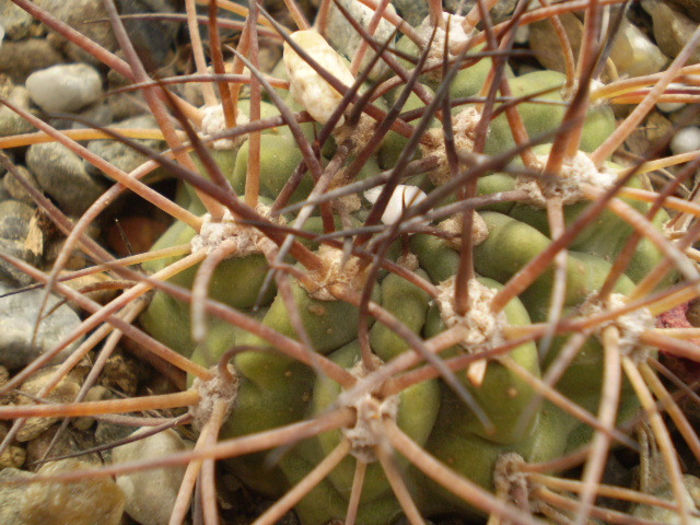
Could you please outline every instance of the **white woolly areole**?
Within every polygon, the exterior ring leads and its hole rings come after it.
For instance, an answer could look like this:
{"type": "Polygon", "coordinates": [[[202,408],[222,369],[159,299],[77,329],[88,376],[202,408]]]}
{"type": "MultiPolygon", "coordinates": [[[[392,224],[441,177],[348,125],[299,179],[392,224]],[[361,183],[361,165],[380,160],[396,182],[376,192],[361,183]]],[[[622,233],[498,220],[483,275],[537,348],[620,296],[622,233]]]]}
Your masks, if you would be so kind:
{"type": "MultiPolygon", "coordinates": [[[[461,235],[463,224],[463,215],[459,213],[444,220],[437,225],[437,228],[450,235],[446,239],[447,243],[455,249],[460,250],[462,245],[461,240],[461,235]]],[[[474,246],[479,245],[488,238],[488,228],[485,222],[476,211],[472,211],[472,232],[471,239],[474,246]]]]}
{"type": "Polygon", "coordinates": [[[490,308],[492,302],[498,291],[488,287],[473,279],[468,281],[469,301],[469,311],[463,316],[458,315],[455,309],[454,294],[456,277],[452,276],[438,285],[438,294],[435,300],[440,311],[441,317],[447,328],[459,325],[465,328],[465,336],[460,344],[466,348],[472,345],[478,345],[488,342],[495,344],[503,342],[501,334],[501,327],[507,325],[507,319],[503,312],[494,315],[490,308]]]}
{"type": "MultiPolygon", "coordinates": [[[[469,296],[468,301],[469,309],[464,316],[458,315],[455,308],[454,296],[455,282],[456,277],[452,276],[438,285],[438,294],[435,300],[438,306],[441,317],[447,328],[459,325],[463,328],[464,334],[462,341],[458,344],[470,353],[473,346],[487,344],[495,346],[504,342],[500,329],[507,324],[506,314],[502,311],[495,315],[491,310],[490,306],[497,291],[479,283],[476,279],[469,280],[468,285],[469,296]]],[[[466,375],[473,385],[479,387],[482,383],[486,372],[487,362],[484,358],[471,363],[467,370],[466,375]]]]}
{"type": "MultiPolygon", "coordinates": [[[[341,395],[339,399],[339,404],[355,409],[356,413],[356,422],[352,428],[343,428],[342,432],[351,444],[350,453],[363,462],[368,463],[376,461],[375,448],[380,443],[384,435],[382,421],[385,417],[395,421],[398,413],[399,398],[396,394],[383,399],[376,398],[372,393],[364,393],[360,397],[349,401],[341,395]]],[[[363,363],[359,360],[350,371],[356,377],[363,377],[366,373],[363,363]]],[[[373,356],[380,363],[379,357],[373,356]]]]}
{"type": "MultiPolygon", "coordinates": [[[[446,183],[451,177],[445,146],[444,133],[442,128],[433,128],[426,131],[424,135],[425,141],[420,145],[423,158],[434,154],[439,157],[439,163],[429,174],[432,183],[437,186],[446,183]]],[[[476,128],[480,119],[480,114],[475,107],[469,106],[457,114],[452,116],[452,124],[455,149],[458,155],[462,153],[470,153],[473,149],[476,128]]]]}
{"type": "MultiPolygon", "coordinates": [[[[225,117],[222,104],[207,106],[201,109],[202,117],[201,131],[204,139],[222,132],[226,129],[225,117]]],[[[217,139],[211,143],[211,147],[216,150],[232,149],[238,146],[245,141],[247,136],[243,135],[233,139],[217,139]]],[[[245,124],[249,122],[249,117],[239,111],[236,115],[236,124],[245,124]]]]}
{"type": "MultiPolygon", "coordinates": [[[[619,331],[619,351],[624,355],[628,356],[636,363],[644,361],[650,356],[652,350],[650,346],[638,343],[640,336],[646,331],[655,327],[655,318],[648,308],[641,308],[622,315],[612,320],[600,324],[597,328],[600,333],[604,327],[615,325],[619,331]]],[[[597,315],[609,310],[616,310],[626,306],[627,297],[618,293],[612,293],[604,304],[595,299],[595,294],[590,297],[579,308],[579,312],[583,316],[597,315]]]]}
{"type": "MultiPolygon", "coordinates": [[[[399,184],[395,188],[383,213],[381,219],[383,223],[388,225],[396,223],[401,217],[405,209],[422,201],[426,198],[426,193],[416,186],[399,184]]],[[[375,204],[383,190],[383,186],[379,186],[370,189],[364,192],[364,196],[370,203],[375,204]]]]}
{"type": "Polygon", "coordinates": [[[310,272],[309,279],[300,282],[312,298],[324,301],[335,301],[336,299],[330,291],[331,287],[337,286],[351,290],[360,290],[364,285],[365,273],[356,257],[351,257],[345,261],[342,250],[326,245],[321,245],[317,254],[323,263],[321,270],[310,272]]]}
{"type": "MultiPolygon", "coordinates": [[[[286,41],[284,45],[283,59],[290,84],[290,91],[295,100],[304,107],[314,120],[323,124],[327,122],[339,104],[343,96],[327,82],[300,56],[299,56],[286,41]]],[[[354,78],[343,59],[315,29],[297,31],[291,34],[290,38],[296,43],[315,61],[325,70],[334,76],[345,86],[350,87],[354,82],[354,78]]],[[[345,120],[341,117],[337,125],[341,125],[345,120]]]]}
{"type": "Polygon", "coordinates": [[[526,508],[529,502],[531,489],[527,474],[524,472],[525,461],[522,456],[514,452],[508,452],[501,455],[497,460],[494,467],[493,476],[494,487],[498,496],[507,498],[507,501],[519,508],[526,508]]]}
{"type": "MultiPolygon", "coordinates": [[[[597,188],[606,189],[612,186],[617,178],[615,174],[598,170],[586,152],[578,151],[574,157],[563,162],[559,175],[537,178],[521,176],[516,180],[516,188],[527,193],[529,203],[544,208],[548,199],[556,198],[560,199],[564,205],[572,204],[586,199],[581,189],[582,184],[589,184],[597,188]]],[[[536,158],[541,172],[544,172],[548,158],[547,154],[537,154],[536,158]]]]}
{"type": "MultiPolygon", "coordinates": [[[[271,241],[259,230],[249,225],[239,223],[233,216],[227,208],[220,221],[213,221],[210,214],[204,214],[200,232],[190,241],[192,253],[203,251],[209,253],[222,246],[232,246],[231,250],[235,257],[240,257],[263,252],[263,247],[271,241]]],[[[260,202],[255,209],[264,217],[269,217],[269,208],[260,202]]]]}
{"type": "Polygon", "coordinates": [[[195,406],[190,408],[190,412],[194,417],[192,425],[198,432],[204,427],[211,417],[214,406],[217,401],[224,401],[228,408],[223,420],[227,419],[233,407],[237,395],[239,380],[234,368],[229,363],[228,369],[231,374],[230,378],[223,377],[217,372],[212,379],[205,381],[195,377],[192,388],[200,394],[200,402],[195,406]]]}
{"type": "MultiPolygon", "coordinates": [[[[447,12],[443,12],[442,17],[446,24],[446,28],[437,28],[435,35],[431,44],[425,64],[424,68],[429,68],[443,64],[446,38],[450,38],[447,45],[448,53],[448,60],[458,55],[461,48],[469,39],[470,35],[465,32],[463,28],[463,23],[466,17],[452,14],[447,12]]],[[[423,40],[426,46],[429,41],[434,29],[429,15],[416,28],[416,32],[423,40]]],[[[436,80],[439,80],[441,76],[441,70],[437,69],[428,74],[436,80]]]]}

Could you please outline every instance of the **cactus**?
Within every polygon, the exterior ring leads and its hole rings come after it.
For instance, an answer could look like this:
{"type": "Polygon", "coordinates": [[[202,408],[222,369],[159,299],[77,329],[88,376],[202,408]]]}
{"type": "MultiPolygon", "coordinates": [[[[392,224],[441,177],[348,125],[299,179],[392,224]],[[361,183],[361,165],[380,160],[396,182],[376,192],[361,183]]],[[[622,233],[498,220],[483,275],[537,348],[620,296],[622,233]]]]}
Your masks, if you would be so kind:
{"type": "MultiPolygon", "coordinates": [[[[248,488],[274,501],[255,523],[274,523],[292,508],[301,523],[391,523],[403,516],[412,524],[449,513],[502,523],[628,521],[645,506],[670,507],[670,518],[691,524],[699,510],[687,497],[682,468],[700,460],[698,435],[659,376],[661,372],[695,400],[698,382],[686,385],[663,367],[662,353],[700,362],[695,328],[656,328],[657,318],[697,296],[695,203],[675,196],[700,163],[699,154],[632,160],[613,155],[656,102],[673,99],[668,87],[698,69],[682,62],[692,51],[690,44],[666,70],[656,75],[601,85],[595,79],[605,56],[598,33],[604,8],[596,2],[564,2],[526,12],[521,3],[508,20],[494,25],[482,4],[463,16],[429,1],[429,17],[417,27],[407,25],[388,2],[321,1],[313,27],[293,1],[287,4],[296,29],[282,27],[258,5],[238,6],[240,38],[232,54],[232,73],[225,74],[215,3],[209,4],[208,30],[213,74],[207,71],[192,1],[186,9],[206,107],[196,108],[170,88],[168,79],[153,82],[143,70],[111,2],[105,3],[126,61],[79,37],[49,13],[25,0],[12,1],[132,81],[156,118],[166,152],[154,152],[132,139],[153,136],[153,130],[136,130],[129,136],[98,127],[82,135],[57,130],[8,103],[40,131],[35,135],[0,139],[2,149],[46,138],[65,144],[118,183],[73,224],[36,191],[34,196],[68,237],[57,261],[46,273],[4,254],[2,258],[89,312],[77,334],[100,333],[108,349],[123,333],[157,361],[175,367],[179,392],[118,400],[73,403],[0,408],[1,417],[15,420],[11,437],[26,417],[66,417],[185,407],[188,415],[169,422],[190,426],[197,437],[195,447],[165,461],[188,466],[170,522],[182,523],[197,478],[204,523],[219,522],[213,461],[218,459],[248,488]],[[118,194],[128,189],[173,217],[172,224],[148,251],[119,261],[87,236],[84,231],[118,194]],[[586,20],[580,56],[567,70],[514,73],[513,33],[517,27],[577,10],[586,20]],[[615,447],[628,447],[650,462],[631,433],[648,421],[661,475],[670,481],[670,505],[644,486],[612,487],[602,481],[615,447]],[[92,269],[127,283],[121,294],[103,307],[65,285],[59,273],[77,243],[95,261],[92,269]],[[117,138],[151,159],[128,174],[89,153],[74,138],[117,138]],[[168,198],[139,181],[158,166],[177,181],[176,197],[168,198]],[[258,55],[263,35],[284,54],[279,66],[261,73],[258,55]],[[652,186],[647,173],[680,164],[675,178],[652,186]],[[620,96],[640,104],[617,123],[612,105],[620,96]],[[330,32],[340,27],[352,32],[355,45],[347,48],[330,32]],[[613,511],[598,496],[622,500],[613,511]],[[682,458],[676,447],[682,440],[691,452],[682,458]]],[[[160,459],[59,476],[61,480],[112,475],[161,465],[160,459]]],[[[18,388],[48,357],[15,374],[2,389],[18,388]]],[[[95,335],[80,347],[86,352],[99,343],[95,335]]],[[[694,101],[692,91],[682,90],[678,100],[694,101]]]]}

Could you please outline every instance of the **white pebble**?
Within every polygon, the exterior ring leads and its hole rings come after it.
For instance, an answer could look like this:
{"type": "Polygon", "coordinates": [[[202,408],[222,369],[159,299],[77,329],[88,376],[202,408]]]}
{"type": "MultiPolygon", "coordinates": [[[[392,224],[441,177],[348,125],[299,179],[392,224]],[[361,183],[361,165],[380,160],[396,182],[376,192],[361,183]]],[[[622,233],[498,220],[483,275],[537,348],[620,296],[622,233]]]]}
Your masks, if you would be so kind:
{"type": "MultiPolygon", "coordinates": [[[[116,482],[126,496],[126,512],[134,519],[143,525],[167,525],[171,514],[178,491],[184,475],[184,466],[154,469],[118,476],[116,482]]],[[[112,452],[112,460],[114,464],[164,457],[170,454],[183,451],[189,448],[174,430],[170,429],[158,434],[117,447],[112,452]]],[[[148,428],[143,428],[136,431],[132,435],[144,433],[148,428]]]]}
{"type": "MultiPolygon", "coordinates": [[[[389,200],[381,219],[384,224],[393,224],[399,220],[404,210],[409,207],[417,204],[426,198],[426,194],[422,190],[415,186],[407,185],[397,185],[389,200]]],[[[365,192],[364,195],[367,200],[373,204],[377,201],[383,188],[381,187],[375,187],[365,192]]]]}
{"type": "Polygon", "coordinates": [[[700,127],[696,126],[692,126],[681,129],[677,132],[670,144],[671,151],[675,154],[679,154],[694,151],[700,151],[700,127]]]}
{"type": "MultiPolygon", "coordinates": [[[[290,84],[290,91],[293,96],[317,122],[324,124],[328,121],[342,99],[342,95],[327,82],[300,56],[285,41],[283,58],[290,84]]],[[[326,71],[333,75],[345,86],[349,87],[354,83],[354,78],[343,59],[316,30],[303,30],[292,33],[289,37],[296,43],[315,61],[326,71]]],[[[341,124],[345,121],[341,118],[337,125],[341,124]]]]}
{"type": "Polygon", "coordinates": [[[33,73],[26,79],[26,86],[33,101],[46,112],[71,112],[76,111],[98,100],[102,95],[102,81],[98,72],[92,67],[86,64],[60,64],[33,73]]]}

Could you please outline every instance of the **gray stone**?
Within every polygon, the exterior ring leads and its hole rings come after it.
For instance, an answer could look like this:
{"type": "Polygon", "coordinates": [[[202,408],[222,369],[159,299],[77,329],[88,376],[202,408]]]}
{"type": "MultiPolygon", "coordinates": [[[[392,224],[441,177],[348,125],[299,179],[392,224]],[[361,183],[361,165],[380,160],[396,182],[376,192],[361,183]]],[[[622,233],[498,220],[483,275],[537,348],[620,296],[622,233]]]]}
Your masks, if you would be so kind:
{"type": "MultiPolygon", "coordinates": [[[[347,58],[352,59],[363,41],[362,36],[355,30],[335,4],[331,4],[326,34],[332,46],[347,58]]],[[[340,0],[340,3],[366,31],[374,15],[374,10],[366,6],[357,0],[340,0]]],[[[382,18],[374,34],[375,39],[383,43],[390,38],[394,31],[394,25],[382,18]]],[[[389,70],[387,65],[380,60],[371,71],[370,78],[376,80],[389,70]]],[[[360,66],[360,70],[367,66],[374,56],[372,48],[368,47],[360,66]]],[[[386,12],[396,13],[392,5],[388,3],[386,12]]]]}
{"type": "MultiPolygon", "coordinates": [[[[32,345],[32,336],[36,322],[36,316],[44,294],[43,289],[34,289],[11,294],[0,298],[0,364],[12,370],[25,366],[38,356],[54,348],[80,324],[80,317],[65,304],[58,305],[60,299],[52,294],[49,298],[44,314],[50,313],[40,323],[36,339],[32,345]]],[[[81,341],[78,340],[59,353],[52,362],[62,362],[81,341]]],[[[14,289],[0,281],[0,296],[10,292],[14,289]]],[[[0,238],[0,250],[4,250],[3,242],[8,243],[0,238]]]]}
{"type": "MultiPolygon", "coordinates": [[[[669,3],[656,0],[643,0],[642,5],[652,19],[654,37],[659,48],[667,55],[671,57],[676,57],[682,49],[691,38],[697,26],[696,22],[692,20],[679,10],[674,8],[669,3]]],[[[700,62],[700,49],[696,48],[688,63],[695,63],[700,62]]]]}
{"type": "Polygon", "coordinates": [[[102,95],[102,80],[99,73],[90,65],[79,63],[81,64],[60,64],[33,73],[26,79],[26,86],[33,101],[46,112],[73,112],[85,107],[98,100],[102,95]]]}
{"type": "Polygon", "coordinates": [[[7,200],[0,203],[0,237],[10,240],[19,240],[24,241],[29,233],[29,223],[34,213],[34,209],[28,205],[15,200],[7,200]]]}
{"type": "Polygon", "coordinates": [[[64,57],[44,38],[31,38],[19,41],[5,41],[0,48],[0,73],[6,73],[16,84],[23,84],[28,75],[35,71],[46,68],[65,61],[64,57]]]}
{"type": "MultiPolygon", "coordinates": [[[[7,191],[10,197],[26,204],[33,204],[33,201],[30,195],[25,188],[14,175],[8,172],[4,174],[2,187],[7,191]]],[[[33,187],[40,191],[38,184],[35,178],[25,166],[17,165],[16,168],[20,175],[33,187]]]]}
{"type": "MultiPolygon", "coordinates": [[[[117,484],[122,490],[126,497],[126,512],[135,520],[143,525],[167,525],[185,471],[185,467],[172,467],[168,468],[147,470],[117,477],[117,484]]],[[[114,464],[157,458],[188,449],[187,445],[174,430],[170,429],[158,434],[115,448],[112,453],[112,460],[114,464]]],[[[145,427],[138,430],[131,435],[134,436],[147,431],[149,427],[145,427]]]]}
{"type": "MultiPolygon", "coordinates": [[[[31,278],[10,263],[0,259],[0,287],[4,285],[21,286],[26,286],[34,282],[31,278]]],[[[36,257],[34,253],[26,247],[24,241],[11,240],[0,238],[0,253],[20,259],[33,265],[36,261],[36,257]]],[[[0,352],[2,352],[1,346],[4,334],[0,334],[0,352]]],[[[0,306],[4,300],[0,298],[0,306]]],[[[0,321],[0,328],[2,325],[2,321],[0,321]]]]}
{"type": "MultiPolygon", "coordinates": [[[[0,136],[7,136],[29,132],[34,130],[33,126],[18,114],[7,106],[3,104],[0,108],[0,136]]],[[[30,99],[28,90],[22,86],[14,86],[5,76],[6,82],[3,82],[0,88],[0,96],[4,97],[12,104],[24,110],[30,111],[30,99]]]]}
{"type": "MultiPolygon", "coordinates": [[[[176,35],[181,24],[177,22],[170,22],[138,17],[131,19],[125,19],[124,24],[133,46],[139,55],[146,69],[151,72],[159,69],[169,61],[173,53],[176,35]]],[[[120,13],[124,15],[146,13],[172,13],[176,12],[174,3],[167,0],[118,0],[117,5],[120,13]]]]}
{"type": "Polygon", "coordinates": [[[64,212],[70,215],[78,215],[84,212],[100,195],[104,191],[105,187],[86,172],[81,158],[64,146],[58,143],[47,143],[31,145],[26,156],[26,163],[35,176],[41,188],[58,203],[64,212]]]}
{"type": "MultiPolygon", "coordinates": [[[[105,21],[108,17],[103,2],[92,0],[35,0],[37,4],[51,13],[56,17],[74,28],[109,51],[113,51],[118,47],[109,22],[105,21]],[[99,21],[103,22],[91,23],[85,21],[99,21]]],[[[65,49],[66,54],[75,62],[85,62],[98,65],[100,61],[73,43],[68,43],[65,49]]]]}
{"type": "Polygon", "coordinates": [[[27,12],[17,6],[10,0],[0,0],[0,20],[5,31],[7,38],[11,40],[20,40],[28,36],[33,18],[27,12]]]}
{"type": "MultiPolygon", "coordinates": [[[[147,160],[148,158],[122,142],[115,140],[93,140],[88,143],[88,149],[92,152],[108,161],[115,166],[127,173],[131,171],[147,160]]],[[[155,120],[151,115],[143,115],[125,120],[111,127],[118,128],[144,128],[148,129],[157,127],[155,120]]],[[[155,140],[140,140],[139,143],[156,151],[161,151],[162,142],[155,140]]],[[[95,176],[103,174],[104,173],[88,162],[85,162],[87,172],[95,176]]]]}

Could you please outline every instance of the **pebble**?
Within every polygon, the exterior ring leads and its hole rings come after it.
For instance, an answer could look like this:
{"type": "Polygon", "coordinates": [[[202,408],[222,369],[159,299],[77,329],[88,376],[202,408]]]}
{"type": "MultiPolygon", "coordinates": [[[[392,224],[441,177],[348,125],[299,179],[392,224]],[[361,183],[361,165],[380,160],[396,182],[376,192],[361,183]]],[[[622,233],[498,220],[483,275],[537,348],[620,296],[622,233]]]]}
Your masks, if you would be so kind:
{"type": "Polygon", "coordinates": [[[24,241],[29,233],[29,223],[34,213],[34,209],[28,205],[15,200],[6,200],[0,203],[0,237],[10,240],[19,240],[24,241]]]}
{"type": "Polygon", "coordinates": [[[659,49],[641,30],[626,19],[624,19],[611,50],[610,57],[613,61],[620,76],[632,77],[656,73],[660,71],[665,67],[669,60],[659,49]]]}
{"type": "MultiPolygon", "coordinates": [[[[564,72],[565,68],[564,55],[561,51],[561,47],[557,36],[552,25],[548,20],[544,20],[529,25],[529,45],[539,62],[547,69],[564,72]]],[[[559,17],[571,43],[574,51],[574,56],[577,56],[578,50],[583,32],[583,24],[576,16],[570,13],[564,13],[559,17]]]]}
{"type": "MultiPolygon", "coordinates": [[[[170,59],[173,53],[176,36],[180,27],[180,23],[154,19],[153,18],[136,18],[124,20],[124,25],[132,43],[143,63],[147,71],[155,71],[165,65],[170,59]]],[[[144,13],[176,13],[174,2],[167,0],[141,0],[137,2],[132,0],[126,1],[118,1],[120,15],[134,15],[144,13]]]]}
{"type": "Polygon", "coordinates": [[[20,40],[28,36],[33,19],[27,12],[17,6],[10,0],[0,0],[0,20],[6,36],[11,40],[20,40]]]}
{"type": "MultiPolygon", "coordinates": [[[[58,418],[40,417],[31,417],[26,420],[16,437],[16,441],[21,443],[33,440],[38,437],[58,421],[58,418]]],[[[48,395],[43,397],[48,401],[56,403],[68,403],[74,401],[78,394],[80,389],[80,384],[75,379],[74,375],[69,376],[61,380],[48,395]]],[[[22,385],[22,391],[33,396],[38,396],[42,388],[51,380],[56,367],[50,367],[41,370],[22,385]]],[[[19,404],[34,404],[30,398],[21,395],[17,397],[19,404]]]]}
{"type": "MultiPolygon", "coordinates": [[[[7,191],[10,197],[16,200],[24,203],[33,205],[33,201],[30,195],[24,187],[12,173],[5,173],[2,183],[3,188],[7,191]]],[[[35,178],[29,170],[25,166],[17,165],[16,167],[21,176],[33,187],[40,190],[37,182],[35,178]]]]}
{"type": "MultiPolygon", "coordinates": [[[[88,21],[104,20],[108,18],[103,2],[91,0],[36,0],[37,5],[52,13],[55,17],[73,27],[98,44],[110,51],[114,51],[118,46],[109,23],[84,23],[88,21]]],[[[97,65],[99,61],[74,43],[66,43],[61,36],[60,40],[67,44],[65,48],[66,55],[76,62],[85,62],[97,65]]]]}
{"type": "MultiPolygon", "coordinates": [[[[103,158],[124,172],[129,173],[148,159],[148,158],[127,145],[117,140],[93,140],[88,143],[88,149],[93,153],[103,158]]],[[[115,128],[142,128],[151,129],[157,127],[155,120],[151,115],[143,115],[124,120],[111,126],[115,128]]],[[[161,151],[162,142],[155,140],[138,140],[139,143],[156,151],[161,151]]],[[[84,162],[87,172],[95,177],[104,173],[88,162],[84,162]]]]}
{"type": "MultiPolygon", "coordinates": [[[[135,520],[143,525],[167,525],[185,471],[185,467],[171,467],[166,469],[155,469],[118,476],[117,483],[126,496],[126,512],[135,520]]],[[[158,458],[190,448],[186,444],[174,430],[170,429],[158,434],[127,444],[115,448],[112,452],[112,460],[114,464],[158,458]]],[[[147,431],[150,427],[144,427],[131,434],[134,436],[147,431]]]]}
{"type": "MultiPolygon", "coordinates": [[[[356,31],[337,6],[331,4],[328,21],[328,25],[325,34],[335,49],[350,59],[355,55],[363,40],[362,36],[356,31]]],[[[355,0],[340,0],[340,3],[363,28],[367,30],[374,15],[374,10],[355,0]]],[[[382,43],[391,38],[395,27],[385,19],[381,19],[374,33],[375,40],[382,43]]],[[[369,79],[376,80],[388,71],[388,67],[383,61],[379,61],[370,71],[369,79]]],[[[362,71],[367,66],[374,56],[372,48],[368,47],[358,71],[362,71]]],[[[388,3],[386,11],[396,15],[396,11],[392,5],[388,3]]]]}
{"type": "MultiPolygon", "coordinates": [[[[0,295],[4,292],[2,286],[27,286],[33,282],[32,278],[28,276],[10,263],[0,259],[0,295]]],[[[24,241],[11,240],[0,238],[0,253],[20,259],[31,264],[36,262],[35,256],[31,250],[26,247],[24,241]]],[[[4,334],[0,333],[0,354],[4,351],[2,347],[2,343],[4,334]]],[[[3,323],[2,318],[2,312],[0,312],[0,330],[2,330],[3,323]]],[[[0,297],[0,309],[4,307],[4,299],[0,297]]],[[[0,364],[2,364],[2,359],[0,356],[0,364]]]]}
{"type": "MultiPolygon", "coordinates": [[[[26,133],[34,130],[33,126],[7,106],[3,105],[0,108],[0,136],[8,136],[22,133],[26,133]]],[[[28,90],[22,86],[15,86],[4,74],[0,81],[0,95],[11,103],[17,106],[21,109],[30,110],[30,99],[28,90]]]]}
{"type": "Polygon", "coordinates": [[[687,127],[680,130],[676,133],[671,142],[670,147],[673,153],[677,154],[700,150],[700,127],[696,126],[690,126],[692,127],[687,127]]]}
{"type": "Polygon", "coordinates": [[[105,186],[89,175],[86,171],[81,158],[64,146],[58,143],[33,144],[28,150],[26,160],[28,166],[35,176],[41,188],[56,201],[63,211],[69,215],[80,215],[104,192],[105,186]]]}
{"type": "MultiPolygon", "coordinates": [[[[0,297],[0,365],[12,370],[25,366],[38,356],[52,349],[80,324],[80,317],[65,304],[57,306],[59,299],[51,294],[45,312],[52,311],[41,323],[36,340],[32,345],[32,335],[36,319],[36,313],[42,300],[44,292],[40,289],[34,289],[0,297]]],[[[66,358],[79,342],[72,344],[55,358],[53,362],[60,362],[66,358]]],[[[14,289],[0,281],[0,296],[14,289]]],[[[0,250],[5,249],[0,238],[0,250]]]]}
{"type": "MultiPolygon", "coordinates": [[[[45,483],[36,483],[27,485],[7,486],[2,489],[6,494],[0,494],[0,501],[4,500],[0,512],[3,525],[117,525],[121,522],[124,506],[124,495],[111,478],[98,478],[68,483],[61,482],[45,483]]],[[[64,459],[44,465],[36,474],[46,476],[91,468],[90,464],[74,459],[64,459]]],[[[0,473],[0,480],[7,480],[15,478],[32,478],[32,474],[12,469],[6,469],[0,473]]]]}
{"type": "Polygon", "coordinates": [[[0,48],[0,73],[6,73],[16,84],[23,84],[29,74],[35,71],[46,68],[65,61],[64,57],[44,38],[30,38],[18,41],[5,41],[0,48]]]}
{"type": "Polygon", "coordinates": [[[73,112],[85,107],[98,100],[102,95],[102,80],[97,70],[87,64],[80,63],[76,64],[61,64],[34,72],[28,77],[25,84],[33,101],[46,112],[73,112]]]}
{"type": "MultiPolygon", "coordinates": [[[[652,18],[654,38],[660,49],[668,56],[675,57],[692,37],[693,33],[697,27],[697,23],[689,18],[685,14],[668,3],[655,0],[643,0],[642,6],[652,18]]],[[[700,62],[700,49],[696,48],[688,61],[689,64],[700,62]]]]}

